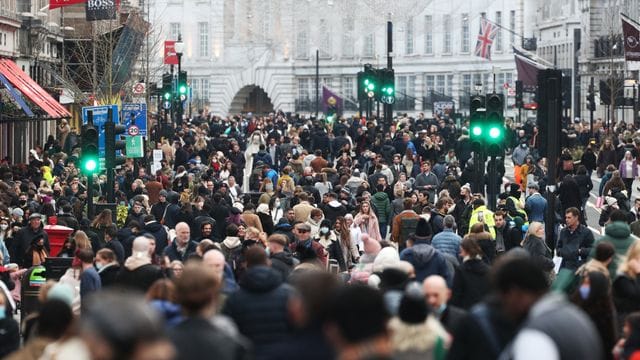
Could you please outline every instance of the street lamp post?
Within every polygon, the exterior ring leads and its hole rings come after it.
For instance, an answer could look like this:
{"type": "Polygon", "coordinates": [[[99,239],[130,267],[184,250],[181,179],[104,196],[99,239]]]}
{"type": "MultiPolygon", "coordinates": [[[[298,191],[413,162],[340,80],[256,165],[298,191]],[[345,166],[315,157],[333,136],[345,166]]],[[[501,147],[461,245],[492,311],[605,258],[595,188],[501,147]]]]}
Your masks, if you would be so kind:
{"type": "MultiPolygon", "coordinates": [[[[178,39],[175,44],[175,49],[178,60],[178,79],[180,78],[181,68],[181,59],[183,54],[184,48],[184,41],[183,43],[180,33],[178,39]]],[[[177,118],[176,122],[177,126],[181,126],[182,122],[183,109],[182,102],[180,98],[180,93],[179,95],[176,91],[175,95],[176,103],[178,105],[176,111],[177,118]]],[[[178,84],[178,81],[175,82],[178,84]]]]}

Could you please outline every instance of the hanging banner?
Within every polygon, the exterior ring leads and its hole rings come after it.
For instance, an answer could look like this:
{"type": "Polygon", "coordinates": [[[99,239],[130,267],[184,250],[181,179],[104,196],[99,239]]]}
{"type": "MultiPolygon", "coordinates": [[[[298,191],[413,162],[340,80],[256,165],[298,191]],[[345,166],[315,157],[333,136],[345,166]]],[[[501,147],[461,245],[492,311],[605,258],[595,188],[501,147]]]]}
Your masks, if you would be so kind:
{"type": "Polygon", "coordinates": [[[116,19],[117,7],[116,0],[87,0],[86,7],[86,21],[106,20],[116,19]]]}
{"type": "Polygon", "coordinates": [[[175,50],[175,42],[177,42],[172,40],[168,40],[164,42],[164,64],[171,65],[178,65],[178,59],[177,54],[175,50]]]}
{"type": "Polygon", "coordinates": [[[625,61],[640,61],[640,24],[634,21],[623,14],[620,14],[621,19],[622,23],[622,27],[624,42],[625,61]]]}

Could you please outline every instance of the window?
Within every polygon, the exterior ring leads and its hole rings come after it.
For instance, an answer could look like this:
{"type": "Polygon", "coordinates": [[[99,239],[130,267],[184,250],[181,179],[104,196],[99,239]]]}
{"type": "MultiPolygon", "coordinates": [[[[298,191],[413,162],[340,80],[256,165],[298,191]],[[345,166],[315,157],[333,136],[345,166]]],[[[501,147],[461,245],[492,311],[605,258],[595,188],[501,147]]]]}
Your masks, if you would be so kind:
{"type": "Polygon", "coordinates": [[[200,84],[199,79],[194,78],[190,80],[190,85],[192,89],[194,99],[199,99],[201,94],[201,90],[199,87],[200,84]]]}
{"type": "Polygon", "coordinates": [[[426,94],[430,94],[430,92],[435,90],[435,76],[433,75],[426,75],[425,80],[425,84],[426,94]]]}
{"type": "Polygon", "coordinates": [[[209,26],[208,22],[198,22],[199,45],[199,57],[209,57],[209,26]]]}
{"type": "Polygon", "coordinates": [[[345,57],[354,57],[354,42],[353,38],[354,24],[354,18],[347,17],[343,19],[342,26],[343,30],[342,41],[342,55],[345,57]]]}
{"type": "Polygon", "coordinates": [[[461,52],[466,53],[470,52],[469,51],[469,16],[466,12],[462,14],[461,23],[461,39],[462,37],[461,46],[461,52]]]}
{"type": "Polygon", "coordinates": [[[170,23],[169,26],[169,38],[172,40],[177,40],[179,35],[181,34],[181,24],[179,23],[170,23]]]}
{"type": "Polygon", "coordinates": [[[332,50],[331,47],[331,33],[328,26],[328,21],[325,19],[320,19],[319,29],[320,41],[319,52],[321,57],[330,58],[332,50]]]}
{"type": "Polygon", "coordinates": [[[354,77],[346,76],[347,77],[342,77],[342,81],[341,90],[342,94],[348,98],[355,99],[357,90],[356,92],[354,77]]]}
{"type": "Polygon", "coordinates": [[[515,44],[516,21],[516,11],[511,9],[510,14],[510,18],[509,22],[510,24],[509,26],[512,31],[510,33],[510,44],[513,45],[515,44]]]}
{"type": "Polygon", "coordinates": [[[435,91],[441,94],[445,94],[446,79],[445,75],[437,75],[436,78],[436,82],[435,91]]]}
{"type": "Polygon", "coordinates": [[[454,75],[452,74],[448,74],[447,77],[446,84],[445,93],[447,96],[451,96],[452,92],[454,79],[454,75]]]}
{"type": "Polygon", "coordinates": [[[462,77],[462,88],[464,93],[467,94],[471,94],[472,86],[472,75],[470,74],[463,74],[462,77]]]}
{"type": "Polygon", "coordinates": [[[502,42],[502,31],[501,27],[502,23],[502,12],[500,11],[496,11],[495,18],[495,22],[498,27],[497,29],[497,33],[495,39],[495,50],[500,53],[503,49],[502,42]]]}
{"type": "Polygon", "coordinates": [[[296,58],[303,59],[308,58],[309,48],[308,42],[307,25],[307,20],[298,20],[297,24],[296,33],[296,58]]]}
{"type": "Polygon", "coordinates": [[[321,84],[327,87],[328,88],[332,89],[333,87],[333,78],[331,77],[323,77],[321,80],[321,84]]]}
{"type": "Polygon", "coordinates": [[[271,0],[265,0],[262,2],[263,8],[261,19],[262,23],[262,35],[265,41],[267,40],[272,32],[271,24],[272,16],[272,7],[271,0]]]}
{"type": "Polygon", "coordinates": [[[414,50],[414,41],[413,24],[413,20],[412,18],[407,21],[406,25],[405,34],[406,32],[405,43],[405,53],[408,54],[413,54],[414,50]]]}
{"type": "Polygon", "coordinates": [[[449,15],[444,15],[443,24],[443,53],[447,54],[451,53],[451,16],[449,15]]]}
{"type": "Polygon", "coordinates": [[[432,16],[430,15],[426,15],[424,19],[425,23],[424,25],[425,27],[425,54],[433,54],[433,27],[432,16]]]}
{"type": "Polygon", "coordinates": [[[210,92],[210,84],[209,79],[203,78],[205,79],[201,79],[201,90],[202,94],[201,98],[208,101],[209,100],[210,92]]]}
{"type": "Polygon", "coordinates": [[[299,78],[298,81],[298,99],[303,100],[307,99],[306,100],[310,99],[309,88],[309,79],[307,78],[299,78]]]}
{"type": "Polygon", "coordinates": [[[363,45],[363,57],[365,57],[369,58],[374,57],[374,53],[375,51],[374,47],[375,43],[374,39],[374,35],[372,32],[371,34],[365,35],[363,45]]]}

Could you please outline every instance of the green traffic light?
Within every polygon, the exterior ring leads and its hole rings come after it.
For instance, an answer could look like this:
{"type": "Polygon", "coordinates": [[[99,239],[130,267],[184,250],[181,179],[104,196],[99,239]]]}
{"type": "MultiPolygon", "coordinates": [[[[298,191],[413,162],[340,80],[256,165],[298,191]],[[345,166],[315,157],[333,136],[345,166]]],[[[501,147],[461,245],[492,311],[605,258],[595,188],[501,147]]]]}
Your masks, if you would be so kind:
{"type": "Polygon", "coordinates": [[[367,87],[369,90],[373,90],[375,89],[375,85],[373,83],[369,83],[368,82],[367,87]]]}
{"type": "Polygon", "coordinates": [[[85,166],[84,166],[86,171],[91,172],[95,171],[97,167],[97,161],[94,159],[89,159],[85,162],[85,166]]]}
{"type": "Polygon", "coordinates": [[[501,133],[500,129],[496,127],[492,127],[489,132],[489,136],[494,139],[500,137],[501,133]]]}
{"type": "Polygon", "coordinates": [[[179,92],[182,94],[186,93],[187,89],[185,85],[181,85],[179,88],[179,92]]]}
{"type": "Polygon", "coordinates": [[[170,100],[171,96],[170,93],[165,93],[164,95],[164,99],[166,100],[170,100]]]}
{"type": "Polygon", "coordinates": [[[482,133],[482,129],[481,127],[476,125],[477,126],[474,126],[472,130],[472,134],[475,136],[480,136],[482,133]]]}
{"type": "Polygon", "coordinates": [[[388,95],[392,95],[394,91],[394,89],[392,88],[387,88],[386,92],[387,92],[388,95]]]}

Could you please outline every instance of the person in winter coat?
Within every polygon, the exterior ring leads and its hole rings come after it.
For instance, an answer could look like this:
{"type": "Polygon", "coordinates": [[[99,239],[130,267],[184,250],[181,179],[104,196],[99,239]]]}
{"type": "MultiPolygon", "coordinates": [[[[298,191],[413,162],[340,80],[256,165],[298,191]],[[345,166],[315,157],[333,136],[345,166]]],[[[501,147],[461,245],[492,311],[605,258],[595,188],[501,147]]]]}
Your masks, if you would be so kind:
{"type": "Polygon", "coordinates": [[[221,281],[216,274],[210,271],[202,263],[188,263],[184,270],[184,275],[176,281],[176,292],[178,301],[185,315],[184,319],[175,326],[169,330],[168,336],[177,350],[177,359],[192,359],[201,358],[205,353],[208,358],[225,359],[242,360],[250,358],[249,347],[245,342],[237,338],[230,336],[212,323],[210,319],[214,312],[215,306],[218,300],[221,285],[221,281]]]}
{"type": "Polygon", "coordinates": [[[599,272],[587,272],[581,279],[580,285],[571,297],[571,301],[585,312],[596,327],[602,341],[604,350],[601,358],[609,360],[614,359],[612,351],[616,343],[615,311],[611,291],[611,286],[607,276],[599,272]]]}
{"type": "Polygon", "coordinates": [[[164,277],[163,273],[159,266],[151,265],[151,258],[149,254],[150,240],[146,237],[140,236],[134,239],[132,250],[132,254],[125,262],[124,266],[119,273],[116,279],[116,283],[120,286],[145,293],[154,282],[159,279],[164,277]]]}
{"type": "Polygon", "coordinates": [[[121,267],[116,258],[115,254],[112,250],[104,248],[98,251],[95,258],[95,265],[97,270],[100,277],[101,283],[102,288],[106,288],[114,285],[117,281],[117,276],[120,271],[121,267]]]}
{"type": "Polygon", "coordinates": [[[323,212],[325,219],[327,219],[332,223],[330,224],[335,224],[337,218],[346,215],[348,209],[338,200],[338,196],[333,192],[328,192],[324,198],[325,200],[320,206],[323,212]]]}
{"type": "Polygon", "coordinates": [[[613,212],[610,217],[610,223],[605,226],[604,231],[604,235],[595,242],[592,250],[589,255],[590,259],[595,256],[595,250],[598,244],[604,242],[609,242],[615,247],[615,255],[608,267],[611,280],[614,280],[616,274],[620,263],[620,259],[623,259],[627,251],[636,239],[631,234],[630,227],[627,223],[625,214],[619,210],[613,212]]]}
{"type": "MultiPolygon", "coordinates": [[[[14,234],[13,244],[14,248],[14,256],[11,260],[21,267],[26,267],[25,258],[28,249],[34,242],[34,240],[42,238],[43,246],[48,255],[50,250],[48,234],[43,230],[42,220],[41,215],[37,213],[34,213],[29,216],[29,222],[28,226],[23,227],[14,234]]],[[[33,261],[29,258],[29,265],[33,261]]]]}
{"type": "Polygon", "coordinates": [[[252,246],[247,251],[246,255],[247,269],[245,274],[240,280],[240,289],[228,297],[222,312],[233,320],[237,326],[240,333],[246,337],[253,343],[257,359],[264,359],[282,355],[274,352],[279,346],[291,340],[294,333],[294,328],[289,310],[294,293],[290,286],[282,282],[281,275],[268,265],[268,258],[264,248],[260,246],[252,246]]]}
{"type": "Polygon", "coordinates": [[[388,194],[384,190],[384,186],[379,184],[376,186],[377,192],[373,195],[371,200],[372,204],[376,210],[376,214],[378,219],[379,228],[380,232],[381,240],[385,240],[387,233],[387,229],[390,219],[392,212],[390,200],[388,194]]]}
{"type": "Polygon", "coordinates": [[[488,277],[489,267],[482,259],[483,251],[477,243],[475,239],[475,235],[467,235],[462,241],[460,245],[460,255],[462,259],[461,265],[455,269],[450,304],[458,307],[467,310],[480,301],[490,290],[488,277]]]}
{"type": "Polygon", "coordinates": [[[586,203],[590,196],[590,193],[593,188],[593,183],[591,179],[590,175],[587,174],[587,168],[583,165],[578,165],[574,179],[578,186],[581,198],[582,204],[581,202],[582,209],[585,209],[586,203]]]}
{"type": "Polygon", "coordinates": [[[555,267],[552,259],[552,252],[545,243],[545,229],[544,224],[537,222],[532,222],[529,226],[527,234],[521,245],[549,276],[555,267]]]}
{"type": "Polygon", "coordinates": [[[329,259],[333,259],[337,261],[341,271],[346,271],[347,267],[344,255],[338,239],[335,233],[331,231],[331,223],[328,219],[323,219],[320,225],[319,231],[314,240],[318,242],[322,245],[329,256],[329,259]]]}
{"type": "Polygon", "coordinates": [[[290,251],[285,251],[285,249],[288,245],[288,240],[284,235],[278,234],[272,234],[267,241],[267,247],[269,250],[269,258],[271,262],[271,267],[279,273],[284,281],[286,281],[296,265],[300,263],[298,260],[294,258],[290,251]]]}
{"type": "Polygon", "coordinates": [[[415,280],[421,282],[427,277],[431,275],[439,275],[446,279],[449,284],[451,284],[453,274],[450,274],[446,259],[442,254],[429,244],[432,233],[429,223],[422,217],[418,222],[414,236],[410,237],[407,242],[407,248],[400,253],[400,260],[407,261],[413,265],[416,275],[415,280]]]}
{"type": "Polygon", "coordinates": [[[590,179],[592,173],[597,167],[597,161],[596,156],[591,145],[589,145],[586,149],[582,156],[580,161],[581,165],[584,165],[587,170],[587,173],[590,179]]]}
{"type": "Polygon", "coordinates": [[[603,144],[598,154],[597,163],[597,168],[598,176],[602,177],[604,173],[605,168],[609,165],[614,165],[618,163],[616,159],[616,151],[612,143],[611,139],[606,139],[603,144]]]}
{"type": "MultiPolygon", "coordinates": [[[[241,247],[241,240],[238,235],[238,227],[234,224],[229,224],[226,228],[226,236],[220,245],[220,250],[228,261],[232,258],[232,253],[239,251],[241,247]]],[[[236,269],[231,263],[232,269],[236,269]]]]}
{"type": "Polygon", "coordinates": [[[256,210],[256,213],[260,220],[262,227],[263,231],[268,235],[272,234],[274,230],[274,226],[273,219],[270,212],[268,204],[261,203],[263,204],[259,204],[256,210]]]}
{"type": "Polygon", "coordinates": [[[580,223],[580,212],[577,208],[573,207],[565,210],[565,219],[566,227],[561,230],[556,249],[557,256],[564,258],[560,267],[572,270],[575,270],[585,262],[593,246],[594,240],[593,234],[590,229],[580,223]]]}
{"type": "Polygon", "coordinates": [[[20,345],[20,329],[17,321],[13,317],[11,306],[5,294],[0,289],[0,357],[5,358],[10,354],[19,349],[20,345]]]}
{"type": "Polygon", "coordinates": [[[633,157],[630,151],[626,151],[623,158],[620,162],[618,169],[621,177],[625,185],[629,197],[631,197],[633,189],[632,185],[635,179],[638,178],[638,165],[637,161],[633,157]]]}
{"type": "Polygon", "coordinates": [[[176,235],[173,241],[164,249],[163,256],[169,259],[170,262],[177,260],[184,262],[196,251],[197,243],[196,243],[190,239],[190,229],[188,224],[181,222],[176,225],[176,235]]]}
{"type": "Polygon", "coordinates": [[[354,224],[359,227],[363,234],[368,234],[372,238],[380,242],[382,239],[380,232],[380,228],[378,222],[377,216],[371,208],[371,204],[367,201],[363,201],[360,206],[360,210],[354,218],[354,224]]]}
{"type": "Polygon", "coordinates": [[[623,319],[629,314],[640,310],[640,279],[638,276],[640,273],[640,240],[635,240],[628,250],[625,257],[619,266],[617,275],[613,283],[613,294],[615,306],[618,314],[618,323],[621,324],[623,319]]]}
{"type": "MultiPolygon", "coordinates": [[[[144,225],[141,230],[142,234],[150,234],[155,238],[156,242],[156,254],[160,256],[168,244],[168,235],[165,227],[156,220],[153,215],[147,215],[144,219],[144,225]]],[[[125,256],[127,257],[131,255],[131,248],[125,248],[125,256]]]]}

